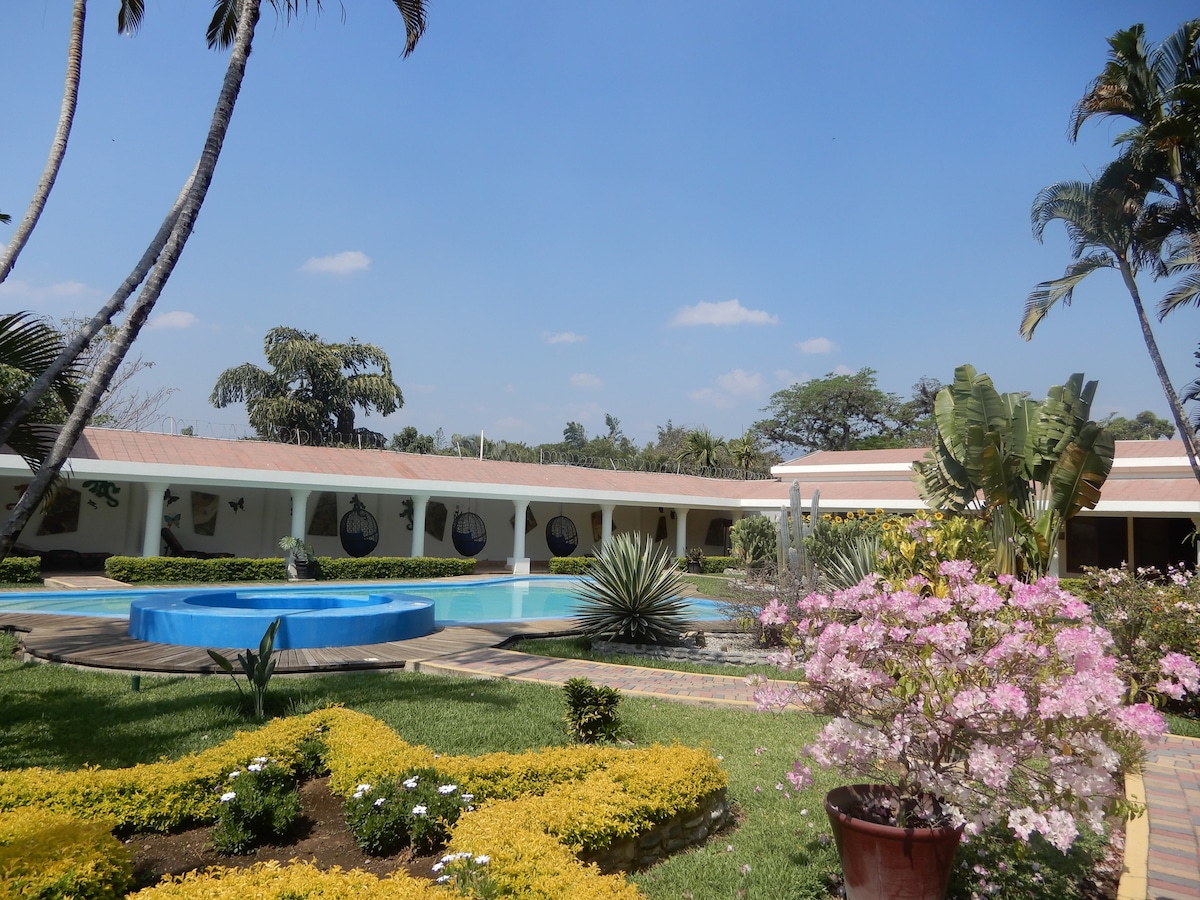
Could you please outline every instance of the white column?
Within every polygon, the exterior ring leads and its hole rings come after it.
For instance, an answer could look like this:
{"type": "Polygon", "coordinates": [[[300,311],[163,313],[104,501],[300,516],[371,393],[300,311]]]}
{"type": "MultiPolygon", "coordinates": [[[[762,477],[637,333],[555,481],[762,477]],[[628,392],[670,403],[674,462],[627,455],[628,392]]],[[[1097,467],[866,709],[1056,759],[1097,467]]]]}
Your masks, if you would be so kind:
{"type": "Polygon", "coordinates": [[[676,545],[675,557],[681,558],[686,556],[687,518],[689,509],[676,507],[675,511],[677,524],[676,545]]]}
{"type": "Polygon", "coordinates": [[[164,493],[170,486],[166,483],[156,483],[146,484],[147,491],[142,554],[143,558],[161,556],[161,530],[163,526],[164,493]]]}
{"type": "Polygon", "coordinates": [[[290,535],[302,541],[305,539],[306,529],[306,516],[307,500],[312,491],[304,489],[292,489],[291,494],[291,512],[290,535]]]}
{"type": "Polygon", "coordinates": [[[605,504],[601,506],[602,514],[601,552],[606,547],[612,536],[612,519],[615,508],[615,504],[605,504]]]}
{"type": "Polygon", "coordinates": [[[525,538],[525,528],[527,509],[530,501],[523,499],[517,499],[513,501],[514,507],[514,523],[513,556],[507,561],[514,575],[528,575],[530,571],[530,561],[526,555],[525,538]]]}
{"type": "Polygon", "coordinates": [[[414,495],[412,497],[413,510],[412,521],[413,533],[410,552],[410,556],[415,558],[424,556],[424,545],[427,505],[430,498],[428,495],[414,495]]]}

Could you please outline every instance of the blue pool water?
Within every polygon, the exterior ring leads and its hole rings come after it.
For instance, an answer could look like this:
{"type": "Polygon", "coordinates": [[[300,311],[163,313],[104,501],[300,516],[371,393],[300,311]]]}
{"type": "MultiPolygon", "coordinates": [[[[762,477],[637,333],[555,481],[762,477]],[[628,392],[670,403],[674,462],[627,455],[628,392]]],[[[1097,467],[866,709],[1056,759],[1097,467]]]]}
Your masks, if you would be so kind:
{"type": "MultiPolygon", "coordinates": [[[[393,592],[419,596],[434,601],[434,619],[440,625],[454,625],[528,620],[570,618],[574,605],[572,591],[578,579],[571,577],[509,578],[465,582],[402,582],[390,584],[350,585],[327,582],[272,588],[245,585],[242,589],[253,589],[256,595],[328,594],[333,590],[339,595],[359,597],[366,601],[369,596],[393,592]]],[[[128,618],[131,601],[160,595],[180,588],[168,588],[62,592],[0,593],[0,612],[22,612],[128,618]]],[[[694,618],[700,621],[722,618],[716,604],[710,601],[694,600],[691,605],[694,618]]],[[[229,593],[230,587],[218,588],[189,588],[187,594],[198,597],[208,593],[229,593]]]]}

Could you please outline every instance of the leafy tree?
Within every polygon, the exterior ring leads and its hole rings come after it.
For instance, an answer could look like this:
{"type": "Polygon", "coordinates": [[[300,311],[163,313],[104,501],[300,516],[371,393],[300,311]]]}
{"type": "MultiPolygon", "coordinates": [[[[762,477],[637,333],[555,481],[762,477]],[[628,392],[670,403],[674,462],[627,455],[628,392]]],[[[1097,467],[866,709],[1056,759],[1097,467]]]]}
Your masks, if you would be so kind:
{"type": "Polygon", "coordinates": [[[873,438],[884,437],[893,433],[899,398],[878,388],[875,369],[865,368],[852,375],[828,374],[825,378],[810,380],[773,393],[763,411],[771,416],[754,424],[754,430],[766,440],[776,445],[797,447],[808,451],[858,449],[873,438]]]}
{"type": "Polygon", "coordinates": [[[954,382],[939,392],[936,403],[937,441],[923,459],[914,464],[915,480],[920,495],[932,509],[960,513],[975,511],[990,521],[997,573],[1035,578],[1047,572],[1065,522],[1084,508],[1094,508],[1112,465],[1114,450],[1112,434],[1088,417],[1097,382],[1083,383],[1083,374],[1076,373],[1063,385],[1052,387],[1042,402],[1017,393],[998,394],[989,377],[964,364],[956,369],[954,382]]]}
{"type": "Polygon", "coordinates": [[[414,426],[406,426],[401,432],[394,434],[387,449],[396,451],[421,454],[437,454],[445,449],[445,436],[440,428],[432,435],[420,434],[414,426]]]}
{"type": "Polygon", "coordinates": [[[735,466],[742,469],[744,474],[747,474],[753,469],[763,464],[765,457],[759,438],[751,429],[740,437],[731,439],[726,444],[726,449],[731,460],[735,466]]]}
{"type": "MultiPolygon", "coordinates": [[[[6,556],[71,452],[117,370],[151,312],[174,269],[191,234],[210,185],[242,83],[260,11],[261,0],[218,0],[208,32],[209,46],[230,48],[229,60],[200,159],[141,259],[117,291],[9,410],[0,423],[0,444],[10,443],[15,429],[28,417],[42,397],[68,371],[93,337],[118,314],[141,284],[139,296],[126,315],[102,361],[87,380],[80,397],[52,447],[42,459],[28,489],[15,506],[0,536],[0,559],[6,556]]],[[[424,0],[392,0],[403,16],[407,35],[405,57],[413,51],[425,28],[424,0]]],[[[136,31],[143,13],[144,0],[120,0],[118,27],[123,31],[136,31]]],[[[269,0],[276,9],[289,16],[298,10],[302,0],[269,0]]]]}
{"type": "MultiPolygon", "coordinates": [[[[161,385],[153,389],[142,390],[132,381],[141,373],[153,368],[156,364],[140,355],[131,358],[127,357],[116,371],[100,399],[89,424],[102,427],[135,430],[142,430],[155,421],[164,405],[178,389],[169,386],[161,385]]],[[[116,326],[106,325],[80,355],[77,364],[83,379],[89,377],[104,357],[117,332],[116,326]]],[[[67,340],[85,324],[80,319],[64,319],[59,325],[67,340]]]]}
{"type": "Polygon", "coordinates": [[[563,442],[569,450],[582,451],[586,445],[587,441],[587,435],[584,426],[580,423],[573,421],[569,421],[566,425],[563,431],[563,442]]]}
{"type": "Polygon", "coordinates": [[[403,406],[402,390],[393,382],[389,358],[379,347],[352,339],[347,343],[325,343],[315,334],[281,326],[268,331],[263,345],[270,372],[248,362],[221,373],[209,401],[220,409],[232,403],[246,403],[249,422],[260,438],[272,438],[297,429],[324,441],[359,433],[368,434],[382,445],[383,435],[355,428],[355,407],[386,416],[403,406]]]}
{"type": "MultiPolygon", "coordinates": [[[[1132,419],[1111,414],[1099,421],[1112,435],[1114,440],[1156,440],[1160,438],[1170,438],[1175,430],[1170,421],[1159,417],[1148,409],[1139,413],[1132,419]]],[[[1184,400],[1188,399],[1185,393],[1184,400]]]]}

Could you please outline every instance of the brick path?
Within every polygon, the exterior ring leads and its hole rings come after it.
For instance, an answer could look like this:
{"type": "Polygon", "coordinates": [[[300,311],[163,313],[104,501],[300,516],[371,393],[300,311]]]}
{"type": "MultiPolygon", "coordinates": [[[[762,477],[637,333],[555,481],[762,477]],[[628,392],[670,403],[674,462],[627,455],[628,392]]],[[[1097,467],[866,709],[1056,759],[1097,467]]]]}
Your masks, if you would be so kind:
{"type": "Polygon", "coordinates": [[[1145,854],[1146,869],[1143,892],[1138,894],[1134,883],[1126,894],[1131,900],[1140,897],[1150,900],[1200,900],[1200,740],[1171,736],[1151,752],[1141,778],[1145,799],[1149,808],[1147,849],[1136,848],[1132,828],[1126,854],[1127,866],[1131,873],[1136,869],[1136,855],[1145,854]]]}

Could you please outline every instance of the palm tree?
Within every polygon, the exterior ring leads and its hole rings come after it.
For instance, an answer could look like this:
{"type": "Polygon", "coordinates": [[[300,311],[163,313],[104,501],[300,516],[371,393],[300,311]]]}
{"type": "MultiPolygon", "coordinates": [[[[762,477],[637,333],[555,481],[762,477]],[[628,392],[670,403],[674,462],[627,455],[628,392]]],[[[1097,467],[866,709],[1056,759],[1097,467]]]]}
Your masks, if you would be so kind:
{"type": "Polygon", "coordinates": [[[360,343],[353,338],[347,343],[326,344],[318,335],[287,327],[275,327],[267,333],[263,347],[270,371],[248,363],[225,370],[219,377],[209,401],[220,409],[232,403],[246,403],[249,421],[261,438],[276,438],[284,431],[300,431],[324,441],[340,436],[344,441],[355,432],[355,406],[388,415],[403,406],[402,390],[394,383],[387,354],[375,345],[360,343]]]}
{"type": "Polygon", "coordinates": [[[725,439],[715,435],[708,428],[700,428],[689,431],[685,439],[684,444],[677,457],[680,462],[691,462],[701,468],[715,468],[719,463],[721,451],[726,447],[725,439]]]}
{"type": "Polygon", "coordinates": [[[752,430],[747,432],[741,437],[728,440],[726,448],[733,463],[743,470],[744,477],[750,470],[762,461],[762,451],[757,437],[752,430]]]}
{"type": "Polygon", "coordinates": [[[1143,338],[1197,480],[1200,481],[1195,432],[1190,427],[1181,402],[1166,371],[1139,292],[1136,276],[1143,268],[1160,275],[1166,270],[1158,253],[1163,236],[1153,234],[1153,222],[1148,222],[1146,197],[1157,181],[1122,158],[1111,164],[1096,182],[1060,182],[1043,189],[1035,200],[1031,213],[1034,237],[1040,242],[1046,225],[1056,220],[1065,224],[1074,260],[1061,278],[1040,283],[1027,298],[1020,333],[1028,341],[1038,325],[1057,302],[1070,305],[1075,287],[1092,272],[1104,268],[1117,268],[1134,306],[1143,338]]]}
{"type": "MultiPolygon", "coordinates": [[[[28,313],[0,315],[0,412],[4,411],[21,396],[27,382],[41,373],[62,350],[62,335],[51,326],[28,313]]],[[[52,387],[51,395],[60,405],[55,412],[49,408],[53,405],[45,402],[34,415],[24,420],[9,438],[8,444],[33,468],[53,446],[56,430],[39,423],[50,421],[61,421],[62,409],[71,409],[80,395],[76,374],[73,370],[58,378],[52,387]]]]}
{"type": "MultiPolygon", "coordinates": [[[[0,532],[0,560],[6,556],[69,455],[170,277],[190,236],[209,187],[239,93],[259,16],[261,0],[219,0],[209,31],[209,46],[232,48],[210,127],[199,161],[141,260],[118,290],[78,334],[0,423],[0,444],[10,440],[13,431],[55,381],[67,371],[94,336],[119,313],[138,286],[145,282],[106,352],[92,374],[52,450],[42,458],[37,473],[0,532]],[[230,35],[227,24],[236,17],[236,26],[230,35]]],[[[425,28],[424,0],[392,0],[405,20],[407,38],[404,56],[411,54],[425,28]]],[[[143,0],[121,0],[118,27],[135,30],[142,17],[143,0]]],[[[302,0],[268,0],[288,17],[299,10],[302,0]]]]}
{"type": "MultiPolygon", "coordinates": [[[[77,103],[82,57],[82,47],[87,0],[74,0],[68,52],[67,72],[59,121],[46,165],[26,213],[0,256],[0,283],[5,281],[39,219],[55,181],[65,154],[77,103]]],[[[0,214],[0,222],[8,221],[10,217],[0,214]]]]}

